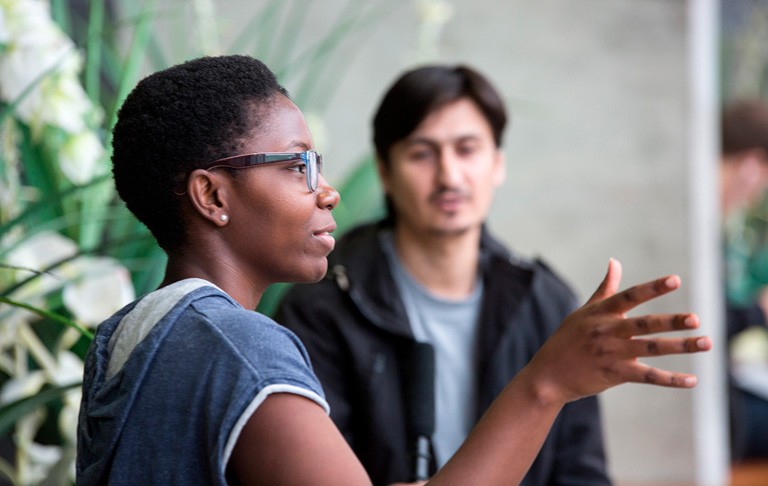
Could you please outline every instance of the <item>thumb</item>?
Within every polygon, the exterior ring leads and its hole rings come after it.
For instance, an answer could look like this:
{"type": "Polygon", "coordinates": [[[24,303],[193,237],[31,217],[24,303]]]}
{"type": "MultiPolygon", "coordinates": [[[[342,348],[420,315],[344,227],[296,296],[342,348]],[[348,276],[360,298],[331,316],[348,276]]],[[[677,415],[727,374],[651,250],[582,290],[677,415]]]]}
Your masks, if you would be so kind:
{"type": "Polygon", "coordinates": [[[590,298],[587,303],[591,303],[603,300],[613,295],[618,291],[622,274],[622,270],[621,263],[617,260],[610,257],[607,273],[597,289],[590,298]]]}

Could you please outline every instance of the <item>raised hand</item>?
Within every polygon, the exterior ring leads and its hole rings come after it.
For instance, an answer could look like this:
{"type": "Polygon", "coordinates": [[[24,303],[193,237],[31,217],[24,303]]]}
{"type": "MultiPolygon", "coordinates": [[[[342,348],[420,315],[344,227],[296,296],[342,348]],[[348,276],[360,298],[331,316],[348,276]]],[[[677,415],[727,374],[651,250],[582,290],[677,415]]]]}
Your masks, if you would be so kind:
{"type": "Polygon", "coordinates": [[[567,317],[558,329],[546,342],[528,365],[521,370],[496,399],[455,455],[428,484],[519,484],[535,458],[553,423],[565,403],[603,391],[620,383],[635,382],[681,388],[696,386],[695,375],[660,370],[640,362],[636,358],[710,350],[712,343],[708,337],[665,338],[641,336],[672,331],[696,329],[700,325],[697,316],[691,313],[650,315],[627,318],[626,312],[643,303],[680,288],[680,279],[674,275],[654,280],[617,293],[621,278],[621,267],[618,261],[611,259],[606,277],[587,303],[567,317]]]}
{"type": "Polygon", "coordinates": [[[681,283],[677,276],[668,276],[629,288],[616,294],[621,278],[621,264],[611,258],[607,274],[597,290],[585,305],[568,316],[558,330],[545,344],[530,363],[528,369],[542,399],[566,402],[597,393],[621,383],[634,382],[681,388],[693,387],[697,383],[694,375],[663,370],[642,363],[636,358],[703,351],[711,349],[711,340],[706,337],[667,338],[655,337],[636,337],[665,332],[696,329],[700,326],[696,314],[658,314],[626,318],[626,312],[643,303],[677,289],[681,283]]]}

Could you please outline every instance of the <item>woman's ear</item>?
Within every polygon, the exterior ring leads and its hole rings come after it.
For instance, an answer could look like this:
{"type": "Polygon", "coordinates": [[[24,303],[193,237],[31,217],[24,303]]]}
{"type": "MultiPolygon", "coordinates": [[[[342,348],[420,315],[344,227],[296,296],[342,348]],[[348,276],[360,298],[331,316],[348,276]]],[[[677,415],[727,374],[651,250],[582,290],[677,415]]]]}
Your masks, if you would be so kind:
{"type": "Polygon", "coordinates": [[[229,219],[229,214],[227,202],[228,187],[227,178],[218,173],[201,169],[196,169],[190,175],[187,182],[187,193],[192,206],[197,214],[220,227],[226,225],[229,219]]]}

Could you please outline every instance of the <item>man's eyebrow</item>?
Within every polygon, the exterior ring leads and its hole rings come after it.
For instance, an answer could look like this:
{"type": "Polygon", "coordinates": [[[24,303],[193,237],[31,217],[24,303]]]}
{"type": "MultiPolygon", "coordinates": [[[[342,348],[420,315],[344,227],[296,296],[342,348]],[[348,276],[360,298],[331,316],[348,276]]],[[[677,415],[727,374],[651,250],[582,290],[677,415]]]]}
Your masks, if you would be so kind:
{"type": "Polygon", "coordinates": [[[431,138],[423,137],[409,137],[404,140],[408,145],[424,144],[428,145],[437,146],[443,143],[452,143],[472,141],[478,140],[482,137],[477,134],[464,134],[442,141],[431,138]]]}
{"type": "Polygon", "coordinates": [[[433,139],[420,137],[412,137],[404,139],[404,142],[411,145],[418,144],[426,144],[433,145],[437,144],[437,141],[433,139]]]}

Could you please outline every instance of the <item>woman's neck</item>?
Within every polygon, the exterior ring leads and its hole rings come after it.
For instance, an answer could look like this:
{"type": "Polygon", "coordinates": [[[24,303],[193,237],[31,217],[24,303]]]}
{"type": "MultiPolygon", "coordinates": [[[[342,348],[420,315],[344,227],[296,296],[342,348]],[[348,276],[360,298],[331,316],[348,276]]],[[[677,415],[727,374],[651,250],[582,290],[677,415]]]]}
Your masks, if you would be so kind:
{"type": "Polygon", "coordinates": [[[211,259],[210,255],[197,257],[188,253],[183,256],[169,255],[165,276],[160,285],[162,287],[187,278],[199,278],[209,281],[224,291],[246,309],[255,310],[259,303],[267,287],[258,284],[242,272],[241,268],[231,264],[224,258],[211,259]]]}

